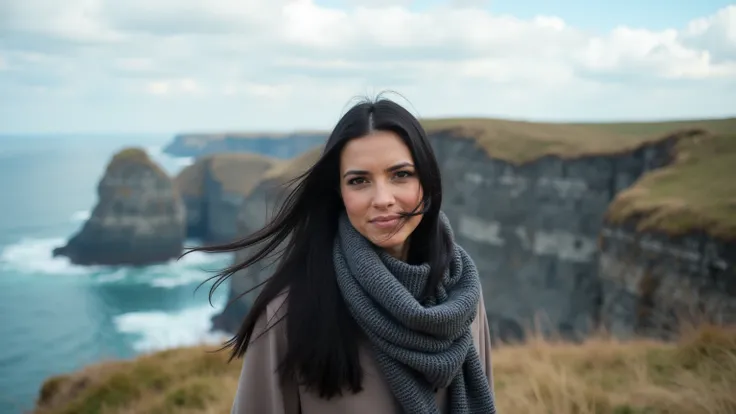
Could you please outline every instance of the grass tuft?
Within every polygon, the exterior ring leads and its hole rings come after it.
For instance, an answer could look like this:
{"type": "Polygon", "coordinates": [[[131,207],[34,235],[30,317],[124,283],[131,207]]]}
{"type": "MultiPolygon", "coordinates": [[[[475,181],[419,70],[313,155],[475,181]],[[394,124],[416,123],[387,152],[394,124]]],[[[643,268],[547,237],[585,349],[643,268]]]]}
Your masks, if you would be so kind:
{"type": "MultiPolygon", "coordinates": [[[[723,414],[736,412],[736,328],[704,326],[686,333],[678,343],[666,343],[649,340],[620,341],[604,336],[591,338],[580,344],[573,344],[533,337],[527,343],[519,345],[498,345],[492,354],[498,407],[500,412],[527,414],[685,414],[699,413],[723,414]]],[[[240,361],[227,364],[227,352],[211,353],[214,348],[201,346],[176,349],[143,356],[131,361],[108,362],[94,365],[66,377],[52,377],[45,383],[40,394],[46,393],[45,404],[40,404],[34,414],[131,414],[175,413],[200,414],[229,413],[240,370],[240,361]]]]}

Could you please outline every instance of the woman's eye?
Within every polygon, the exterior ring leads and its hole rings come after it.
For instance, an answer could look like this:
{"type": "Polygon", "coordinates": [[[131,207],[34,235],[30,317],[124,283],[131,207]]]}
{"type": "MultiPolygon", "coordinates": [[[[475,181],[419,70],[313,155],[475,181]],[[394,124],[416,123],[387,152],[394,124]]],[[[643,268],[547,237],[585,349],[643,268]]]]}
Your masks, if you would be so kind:
{"type": "Polygon", "coordinates": [[[413,173],[412,173],[408,171],[400,171],[396,173],[396,174],[398,178],[407,178],[413,176],[413,173]]]}
{"type": "Polygon", "coordinates": [[[348,181],[348,185],[356,185],[363,184],[365,181],[365,179],[361,177],[355,177],[357,178],[353,178],[348,181]]]}

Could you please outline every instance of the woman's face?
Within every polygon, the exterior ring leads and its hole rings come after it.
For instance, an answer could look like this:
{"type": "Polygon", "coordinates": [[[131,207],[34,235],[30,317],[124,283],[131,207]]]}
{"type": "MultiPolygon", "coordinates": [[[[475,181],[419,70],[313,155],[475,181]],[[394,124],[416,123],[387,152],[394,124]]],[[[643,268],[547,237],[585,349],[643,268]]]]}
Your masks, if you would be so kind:
{"type": "Polygon", "coordinates": [[[340,165],[341,194],[350,222],[361,234],[376,245],[386,250],[395,257],[404,259],[408,246],[406,242],[421,220],[421,216],[414,216],[406,220],[400,220],[397,213],[414,211],[421,201],[423,193],[410,151],[398,135],[392,132],[379,131],[363,137],[349,141],[342,151],[340,165]]]}

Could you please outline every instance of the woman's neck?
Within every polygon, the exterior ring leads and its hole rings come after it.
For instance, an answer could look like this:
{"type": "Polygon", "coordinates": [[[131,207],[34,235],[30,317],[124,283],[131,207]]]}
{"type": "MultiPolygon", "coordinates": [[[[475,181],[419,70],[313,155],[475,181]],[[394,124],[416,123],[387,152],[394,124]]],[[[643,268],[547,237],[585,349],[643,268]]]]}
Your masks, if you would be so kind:
{"type": "Polygon", "coordinates": [[[399,260],[406,262],[408,258],[409,242],[408,240],[401,245],[390,248],[385,249],[386,252],[393,257],[399,260]]]}

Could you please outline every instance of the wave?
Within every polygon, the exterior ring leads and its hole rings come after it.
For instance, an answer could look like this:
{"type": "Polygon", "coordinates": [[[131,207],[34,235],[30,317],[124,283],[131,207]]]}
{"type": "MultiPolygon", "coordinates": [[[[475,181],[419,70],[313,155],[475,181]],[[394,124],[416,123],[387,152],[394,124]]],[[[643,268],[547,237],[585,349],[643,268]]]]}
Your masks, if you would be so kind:
{"type": "Polygon", "coordinates": [[[214,306],[207,305],[189,308],[174,312],[154,311],[145,311],[125,313],[114,318],[114,323],[118,332],[135,336],[132,347],[138,352],[151,352],[176,347],[210,344],[221,345],[229,334],[223,332],[211,331],[212,325],[211,318],[222,310],[226,302],[222,301],[214,306]]]}
{"type": "Polygon", "coordinates": [[[91,214],[91,210],[79,210],[72,214],[71,218],[69,219],[73,222],[81,222],[85,221],[89,218],[91,214]]]}
{"type": "Polygon", "coordinates": [[[140,268],[124,266],[81,266],[73,264],[65,257],[53,257],[52,253],[53,249],[64,244],[66,240],[62,238],[49,238],[43,239],[27,238],[8,246],[0,251],[0,269],[5,273],[26,276],[70,276],[85,277],[90,283],[105,284],[145,284],[158,288],[174,288],[180,286],[204,282],[218,270],[229,263],[232,256],[228,254],[216,255],[199,252],[192,253],[179,260],[173,259],[165,263],[151,265],[140,268]]]}

